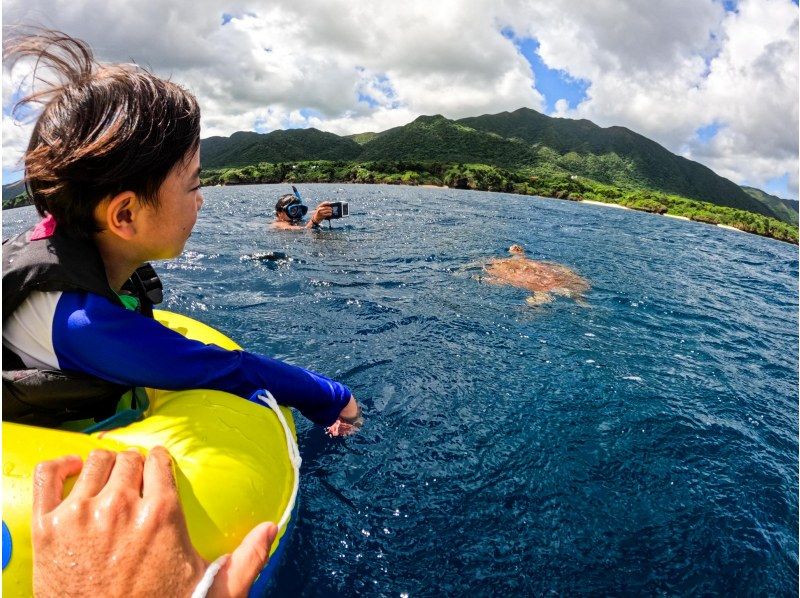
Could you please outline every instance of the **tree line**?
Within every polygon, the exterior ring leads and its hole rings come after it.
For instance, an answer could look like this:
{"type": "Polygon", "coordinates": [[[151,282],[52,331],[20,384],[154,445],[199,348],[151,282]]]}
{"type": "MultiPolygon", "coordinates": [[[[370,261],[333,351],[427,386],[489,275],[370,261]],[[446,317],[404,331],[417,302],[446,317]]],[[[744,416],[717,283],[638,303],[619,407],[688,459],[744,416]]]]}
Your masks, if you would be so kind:
{"type": "Polygon", "coordinates": [[[607,184],[580,176],[533,168],[509,169],[482,164],[378,160],[369,162],[317,161],[262,163],[236,168],[226,168],[203,171],[201,181],[204,186],[267,183],[331,183],[431,185],[455,188],[532,195],[578,201],[589,200],[618,204],[634,209],[654,213],[682,216],[702,222],[732,226],[744,231],[798,244],[798,228],[777,219],[746,211],[638,187],[607,184]]]}

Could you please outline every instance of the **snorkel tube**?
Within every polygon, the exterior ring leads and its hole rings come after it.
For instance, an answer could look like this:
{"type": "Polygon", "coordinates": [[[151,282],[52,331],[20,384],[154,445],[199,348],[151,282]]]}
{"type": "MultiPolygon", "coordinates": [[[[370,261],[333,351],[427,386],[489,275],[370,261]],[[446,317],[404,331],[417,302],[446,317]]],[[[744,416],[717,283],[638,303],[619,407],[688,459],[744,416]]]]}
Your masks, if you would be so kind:
{"type": "MultiPolygon", "coordinates": [[[[294,223],[295,222],[300,222],[305,215],[308,211],[308,207],[304,205],[303,200],[299,192],[295,186],[291,185],[294,195],[299,203],[300,208],[294,211],[294,215],[290,212],[291,206],[287,206],[287,212],[294,223]]],[[[293,206],[299,205],[297,204],[293,204],[293,206]]]]}

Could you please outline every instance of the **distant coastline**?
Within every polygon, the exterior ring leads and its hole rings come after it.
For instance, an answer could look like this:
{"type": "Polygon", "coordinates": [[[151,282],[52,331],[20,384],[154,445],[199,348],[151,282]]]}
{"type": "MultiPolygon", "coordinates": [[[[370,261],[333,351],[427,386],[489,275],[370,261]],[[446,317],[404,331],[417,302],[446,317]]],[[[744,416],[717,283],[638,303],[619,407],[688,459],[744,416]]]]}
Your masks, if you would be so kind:
{"type": "MultiPolygon", "coordinates": [[[[583,193],[574,191],[583,182],[577,177],[571,177],[560,186],[556,184],[550,188],[512,187],[494,188],[484,179],[472,177],[456,177],[454,186],[435,182],[421,182],[419,176],[411,177],[407,171],[402,177],[392,177],[382,180],[379,174],[360,168],[371,175],[372,180],[333,179],[317,180],[302,176],[291,176],[281,180],[249,180],[244,170],[252,172],[253,166],[244,169],[203,170],[202,186],[224,186],[291,183],[390,184],[427,188],[445,188],[510,193],[565,200],[620,209],[629,209],[662,215],[674,219],[696,221],[746,233],[754,234],[798,245],[798,228],[773,218],[695,200],[645,190],[630,191],[623,195],[619,190],[611,191],[623,196],[612,199],[592,192],[592,188],[584,186],[583,193]],[[224,175],[235,175],[223,180],[224,175]]],[[[23,194],[3,202],[3,209],[7,209],[32,205],[28,197],[23,194]]],[[[469,165],[468,167],[496,170],[497,168],[484,165],[469,165]]],[[[303,175],[294,168],[290,174],[303,175]]]]}
{"type": "Polygon", "coordinates": [[[621,126],[601,127],[585,119],[554,118],[525,107],[517,110],[452,120],[440,115],[423,115],[404,125],[386,130],[341,136],[314,128],[276,130],[266,133],[239,130],[228,137],[214,136],[201,140],[202,167],[220,172],[224,182],[251,182],[274,183],[284,181],[425,184],[556,197],[569,197],[615,203],[646,211],[677,214],[705,222],[718,222],[765,236],[794,241],[800,221],[799,203],[766,193],[758,188],[741,186],[701,164],[671,152],[653,140],[621,126]],[[770,221],[753,218],[748,213],[764,216],[795,227],[787,231],[770,221]],[[735,210],[730,212],[716,210],[712,205],[735,210]]]}
{"type": "Polygon", "coordinates": [[[306,161],[294,163],[263,163],[237,168],[203,170],[200,182],[205,186],[255,184],[308,183],[371,184],[395,184],[412,186],[500,192],[586,202],[620,208],[625,208],[716,225],[720,224],[746,232],[798,245],[798,227],[764,215],[647,189],[627,189],[601,183],[575,175],[531,176],[526,173],[482,164],[434,164],[383,161],[367,163],[336,161],[306,161]]]}

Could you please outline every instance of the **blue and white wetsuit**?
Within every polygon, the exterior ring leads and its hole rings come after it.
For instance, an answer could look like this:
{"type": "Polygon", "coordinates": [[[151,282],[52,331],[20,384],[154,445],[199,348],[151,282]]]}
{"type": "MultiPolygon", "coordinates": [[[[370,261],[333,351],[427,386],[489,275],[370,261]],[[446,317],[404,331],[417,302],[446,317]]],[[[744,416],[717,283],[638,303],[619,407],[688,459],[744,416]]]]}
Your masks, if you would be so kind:
{"type": "Polygon", "coordinates": [[[297,408],[305,417],[322,426],[332,425],[353,394],[346,386],[317,373],[264,356],[244,351],[230,351],[186,338],[149,318],[124,308],[99,295],[83,292],[40,292],[36,291],[3,323],[3,345],[15,352],[29,368],[52,369],[85,374],[126,386],[142,386],[172,390],[201,388],[224,391],[246,398],[261,389],[267,389],[280,404],[297,408]]]}

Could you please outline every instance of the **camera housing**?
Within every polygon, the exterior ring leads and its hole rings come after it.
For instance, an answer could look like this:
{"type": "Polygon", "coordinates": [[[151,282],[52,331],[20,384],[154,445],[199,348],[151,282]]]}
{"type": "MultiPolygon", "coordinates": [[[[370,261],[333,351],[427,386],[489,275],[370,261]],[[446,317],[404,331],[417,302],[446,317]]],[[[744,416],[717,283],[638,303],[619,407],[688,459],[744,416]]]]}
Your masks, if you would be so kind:
{"type": "Polygon", "coordinates": [[[330,218],[333,219],[338,219],[344,217],[349,216],[349,206],[348,202],[337,201],[339,202],[330,202],[330,206],[332,211],[330,218]]]}

